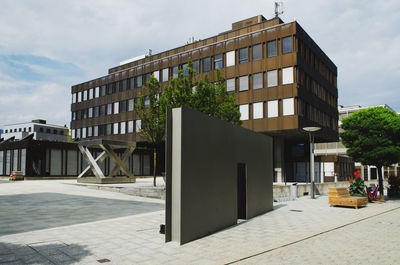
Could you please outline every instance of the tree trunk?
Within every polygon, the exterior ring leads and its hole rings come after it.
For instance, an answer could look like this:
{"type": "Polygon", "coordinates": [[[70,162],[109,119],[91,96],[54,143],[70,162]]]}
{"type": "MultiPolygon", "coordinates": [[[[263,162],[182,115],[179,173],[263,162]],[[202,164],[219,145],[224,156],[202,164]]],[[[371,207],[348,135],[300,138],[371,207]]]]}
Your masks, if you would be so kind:
{"type": "Polygon", "coordinates": [[[157,159],[156,147],[154,147],[153,152],[154,152],[153,155],[153,160],[154,164],[153,165],[153,185],[155,188],[156,184],[156,167],[157,163],[156,159],[157,159]]]}
{"type": "Polygon", "coordinates": [[[379,189],[380,197],[380,201],[384,201],[384,194],[383,190],[384,192],[383,181],[382,170],[382,166],[377,166],[378,180],[379,189]]]}

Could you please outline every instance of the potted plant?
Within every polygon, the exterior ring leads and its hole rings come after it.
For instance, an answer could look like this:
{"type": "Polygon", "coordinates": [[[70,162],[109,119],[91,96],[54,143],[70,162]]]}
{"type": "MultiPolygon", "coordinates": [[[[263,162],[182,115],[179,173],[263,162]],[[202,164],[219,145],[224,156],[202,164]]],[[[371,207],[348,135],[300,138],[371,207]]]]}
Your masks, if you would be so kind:
{"type": "Polygon", "coordinates": [[[352,196],[365,196],[366,193],[365,188],[364,180],[360,177],[360,170],[358,170],[354,172],[354,179],[350,178],[349,179],[350,184],[349,191],[352,196]]]}

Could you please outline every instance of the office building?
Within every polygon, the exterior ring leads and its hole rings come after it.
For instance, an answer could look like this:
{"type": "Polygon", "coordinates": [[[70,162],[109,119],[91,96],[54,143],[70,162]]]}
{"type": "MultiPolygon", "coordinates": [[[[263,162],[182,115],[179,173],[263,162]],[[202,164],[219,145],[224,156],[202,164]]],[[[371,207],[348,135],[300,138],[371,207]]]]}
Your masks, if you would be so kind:
{"type": "Polygon", "coordinates": [[[101,138],[144,142],[138,132],[142,124],[135,111],[135,104],[140,93],[146,94],[143,87],[152,74],[159,80],[162,89],[177,75],[180,68],[186,74],[187,62],[190,57],[199,79],[207,75],[210,81],[215,81],[217,68],[225,78],[227,92],[233,93],[240,110],[244,128],[274,136],[274,159],[275,181],[279,182],[288,181],[307,181],[309,174],[309,153],[308,134],[301,128],[315,126],[322,128],[315,135],[315,142],[332,142],[338,140],[337,83],[337,67],[296,21],[285,23],[278,17],[268,20],[260,15],[231,24],[232,29],[203,40],[193,41],[182,46],[156,54],[149,53],[145,56],[136,57],[108,70],[107,75],[79,84],[72,86],[71,123],[72,139],[90,139],[101,138]]]}

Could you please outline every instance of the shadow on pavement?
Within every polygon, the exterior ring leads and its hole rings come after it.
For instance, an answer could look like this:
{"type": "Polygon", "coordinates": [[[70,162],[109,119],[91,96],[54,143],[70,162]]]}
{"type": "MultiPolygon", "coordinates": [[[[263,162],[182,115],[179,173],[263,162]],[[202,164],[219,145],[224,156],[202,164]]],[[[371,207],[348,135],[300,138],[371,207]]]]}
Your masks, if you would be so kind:
{"type": "Polygon", "coordinates": [[[164,205],[157,203],[130,201],[102,198],[72,195],[56,193],[36,193],[32,194],[24,194],[0,196],[0,236],[36,230],[90,222],[157,211],[164,209],[164,205]]]}
{"type": "Polygon", "coordinates": [[[43,242],[26,245],[0,242],[0,264],[71,264],[79,262],[84,258],[92,254],[85,246],[74,244],[68,245],[59,241],[52,241],[50,242],[43,242]]]}

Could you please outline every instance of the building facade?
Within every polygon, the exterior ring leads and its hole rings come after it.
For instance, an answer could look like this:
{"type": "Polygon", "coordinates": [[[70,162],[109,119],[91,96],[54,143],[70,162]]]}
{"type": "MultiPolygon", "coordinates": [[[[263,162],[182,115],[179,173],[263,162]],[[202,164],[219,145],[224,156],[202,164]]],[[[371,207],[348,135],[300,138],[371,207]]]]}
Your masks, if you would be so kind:
{"type": "Polygon", "coordinates": [[[66,142],[70,139],[69,134],[69,130],[66,126],[62,126],[47,124],[46,120],[41,120],[32,120],[32,122],[13,124],[4,126],[4,132],[2,135],[5,141],[13,137],[17,140],[20,140],[32,134],[34,140],[45,140],[62,142],[66,142]]]}
{"type": "Polygon", "coordinates": [[[315,135],[316,142],[330,142],[338,140],[337,85],[337,69],[335,65],[302,28],[297,22],[285,23],[279,18],[267,20],[261,15],[231,24],[232,29],[206,39],[197,41],[160,53],[139,58],[109,69],[108,74],[90,81],[72,86],[71,123],[72,139],[101,138],[144,142],[138,132],[142,124],[135,111],[135,104],[140,93],[147,94],[143,87],[152,74],[160,81],[161,90],[169,83],[171,79],[177,77],[179,68],[185,74],[189,57],[191,58],[198,78],[203,78],[207,75],[210,81],[215,81],[217,68],[226,79],[226,88],[229,93],[233,93],[240,110],[244,128],[274,136],[274,159],[275,181],[307,181],[307,164],[309,160],[308,137],[302,128],[310,126],[317,126],[322,128],[315,135]]]}
{"type": "MultiPolygon", "coordinates": [[[[372,165],[363,165],[359,162],[354,163],[353,159],[346,154],[347,149],[340,140],[336,142],[326,143],[320,143],[316,144],[315,149],[316,161],[320,161],[316,165],[321,176],[335,176],[337,180],[346,180],[351,177],[353,177],[354,170],[360,169],[361,175],[366,181],[378,179],[378,175],[377,168],[372,165]]],[[[339,120],[339,131],[341,131],[340,124],[341,124],[340,120],[347,117],[360,110],[373,107],[383,107],[392,110],[392,108],[385,104],[381,105],[373,106],[362,106],[358,105],[348,106],[338,106],[339,120]]],[[[386,179],[390,176],[397,176],[400,174],[399,169],[397,164],[387,167],[382,167],[382,174],[386,179]]]]}

